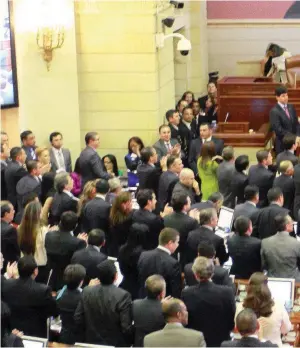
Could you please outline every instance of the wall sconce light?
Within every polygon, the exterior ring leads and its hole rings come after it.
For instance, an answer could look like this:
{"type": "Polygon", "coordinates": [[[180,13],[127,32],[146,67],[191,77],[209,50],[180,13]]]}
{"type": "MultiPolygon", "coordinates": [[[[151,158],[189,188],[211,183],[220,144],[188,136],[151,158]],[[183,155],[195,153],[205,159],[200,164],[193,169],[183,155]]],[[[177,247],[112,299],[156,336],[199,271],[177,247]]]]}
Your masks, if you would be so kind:
{"type": "Polygon", "coordinates": [[[37,32],[36,41],[38,46],[42,51],[43,49],[43,58],[47,65],[47,69],[49,72],[50,68],[50,64],[53,58],[53,51],[58,48],[60,48],[64,45],[65,30],[63,26],[55,26],[51,27],[40,27],[37,32]]]}

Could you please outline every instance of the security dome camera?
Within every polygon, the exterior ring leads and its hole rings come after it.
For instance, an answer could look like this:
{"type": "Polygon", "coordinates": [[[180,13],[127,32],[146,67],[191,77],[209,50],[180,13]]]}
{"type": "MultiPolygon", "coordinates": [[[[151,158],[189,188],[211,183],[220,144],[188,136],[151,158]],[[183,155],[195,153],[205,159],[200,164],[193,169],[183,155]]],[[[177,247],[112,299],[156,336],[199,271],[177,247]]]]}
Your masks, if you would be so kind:
{"type": "Polygon", "coordinates": [[[182,2],[174,1],[170,1],[170,3],[172,6],[173,4],[176,9],[180,9],[184,8],[184,3],[182,2]]]}
{"type": "Polygon", "coordinates": [[[173,26],[175,19],[174,17],[168,17],[164,19],[163,18],[162,22],[166,27],[171,28],[173,26]]]}
{"type": "Polygon", "coordinates": [[[180,51],[181,55],[186,56],[187,56],[189,52],[191,49],[191,42],[185,38],[184,37],[180,39],[177,45],[177,50],[180,51]]]}
{"type": "Polygon", "coordinates": [[[169,38],[174,37],[181,39],[179,40],[177,45],[177,49],[183,56],[187,56],[192,47],[191,46],[191,42],[187,39],[181,34],[177,33],[169,34],[170,35],[165,35],[162,33],[158,33],[160,34],[156,34],[156,46],[159,48],[163,48],[164,46],[164,41],[169,38]]]}

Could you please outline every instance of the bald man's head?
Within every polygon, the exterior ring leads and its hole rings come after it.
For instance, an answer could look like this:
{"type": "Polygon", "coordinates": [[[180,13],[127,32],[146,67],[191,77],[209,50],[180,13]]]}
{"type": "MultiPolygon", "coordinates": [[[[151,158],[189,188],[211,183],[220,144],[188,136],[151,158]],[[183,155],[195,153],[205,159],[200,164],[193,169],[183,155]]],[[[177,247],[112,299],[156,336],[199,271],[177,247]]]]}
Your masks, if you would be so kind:
{"type": "Polygon", "coordinates": [[[191,187],[192,187],[194,179],[195,178],[194,173],[191,169],[187,168],[185,168],[181,170],[179,177],[181,183],[186,186],[191,187]]]}

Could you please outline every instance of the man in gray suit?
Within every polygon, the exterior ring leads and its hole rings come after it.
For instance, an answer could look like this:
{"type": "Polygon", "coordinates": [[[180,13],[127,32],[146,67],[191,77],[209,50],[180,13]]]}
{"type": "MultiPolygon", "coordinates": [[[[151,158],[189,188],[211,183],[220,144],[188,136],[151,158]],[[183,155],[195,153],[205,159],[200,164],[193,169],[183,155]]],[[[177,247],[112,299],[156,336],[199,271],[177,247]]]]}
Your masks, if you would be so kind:
{"type": "Polygon", "coordinates": [[[51,170],[55,172],[65,171],[71,173],[72,171],[72,164],[70,151],[67,149],[62,147],[63,145],[63,137],[61,133],[59,132],[52,132],[50,135],[49,139],[52,146],[50,150],[51,170]]]}
{"type": "Polygon", "coordinates": [[[300,243],[295,238],[291,237],[289,233],[293,232],[293,221],[289,215],[280,214],[275,217],[275,221],[277,229],[277,234],[266,239],[262,240],[261,251],[261,255],[263,267],[268,273],[268,277],[287,278],[294,278],[298,283],[300,280],[300,273],[298,265],[300,261],[300,243]]]}
{"type": "Polygon", "coordinates": [[[297,148],[296,140],[296,136],[292,134],[286,134],[283,139],[283,145],[284,151],[278,154],[277,158],[276,159],[276,163],[277,167],[279,167],[281,162],[287,160],[291,161],[292,162],[294,166],[298,164],[300,162],[299,161],[298,157],[294,154],[297,148]]]}
{"type": "Polygon", "coordinates": [[[146,336],[144,340],[144,347],[206,347],[206,344],[202,332],[191,329],[183,328],[188,322],[188,314],[187,309],[184,303],[180,299],[172,298],[174,299],[165,300],[162,305],[165,318],[167,323],[164,329],[154,332],[146,336]]]}
{"type": "Polygon", "coordinates": [[[240,216],[245,216],[251,219],[254,213],[255,213],[259,210],[256,206],[259,201],[259,189],[257,186],[253,185],[250,185],[246,186],[244,191],[245,203],[240,204],[235,207],[234,212],[234,220],[238,218],[240,216]]]}
{"type": "Polygon", "coordinates": [[[86,147],[81,153],[79,159],[79,164],[81,169],[82,181],[82,187],[84,187],[85,183],[91,180],[94,180],[99,178],[107,180],[115,175],[107,173],[103,166],[101,158],[97,153],[97,149],[99,145],[99,136],[97,132],[88,132],[85,137],[86,147]]]}
{"type": "Polygon", "coordinates": [[[219,188],[220,193],[224,196],[224,203],[223,201],[224,206],[229,207],[230,207],[231,197],[231,193],[230,186],[231,180],[235,171],[235,165],[234,150],[232,146],[228,146],[223,149],[222,156],[224,160],[223,161],[219,166],[217,170],[217,173],[219,188]]]}
{"type": "Polygon", "coordinates": [[[160,161],[162,157],[163,157],[169,154],[180,156],[181,147],[177,140],[178,139],[171,138],[171,130],[169,126],[167,125],[161,125],[159,128],[159,132],[160,138],[153,146],[155,149],[157,153],[158,157],[158,161],[160,161]]]}

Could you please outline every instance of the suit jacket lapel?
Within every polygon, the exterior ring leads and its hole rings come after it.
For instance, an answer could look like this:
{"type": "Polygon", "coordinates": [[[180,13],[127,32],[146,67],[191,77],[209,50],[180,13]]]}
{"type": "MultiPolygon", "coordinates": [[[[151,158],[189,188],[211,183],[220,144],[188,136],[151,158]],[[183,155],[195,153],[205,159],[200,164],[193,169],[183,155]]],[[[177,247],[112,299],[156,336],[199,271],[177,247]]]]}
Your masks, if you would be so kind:
{"type": "Polygon", "coordinates": [[[51,158],[51,162],[54,163],[54,164],[56,167],[57,170],[59,168],[58,163],[57,163],[55,154],[53,148],[51,148],[50,156],[51,158]]]}

